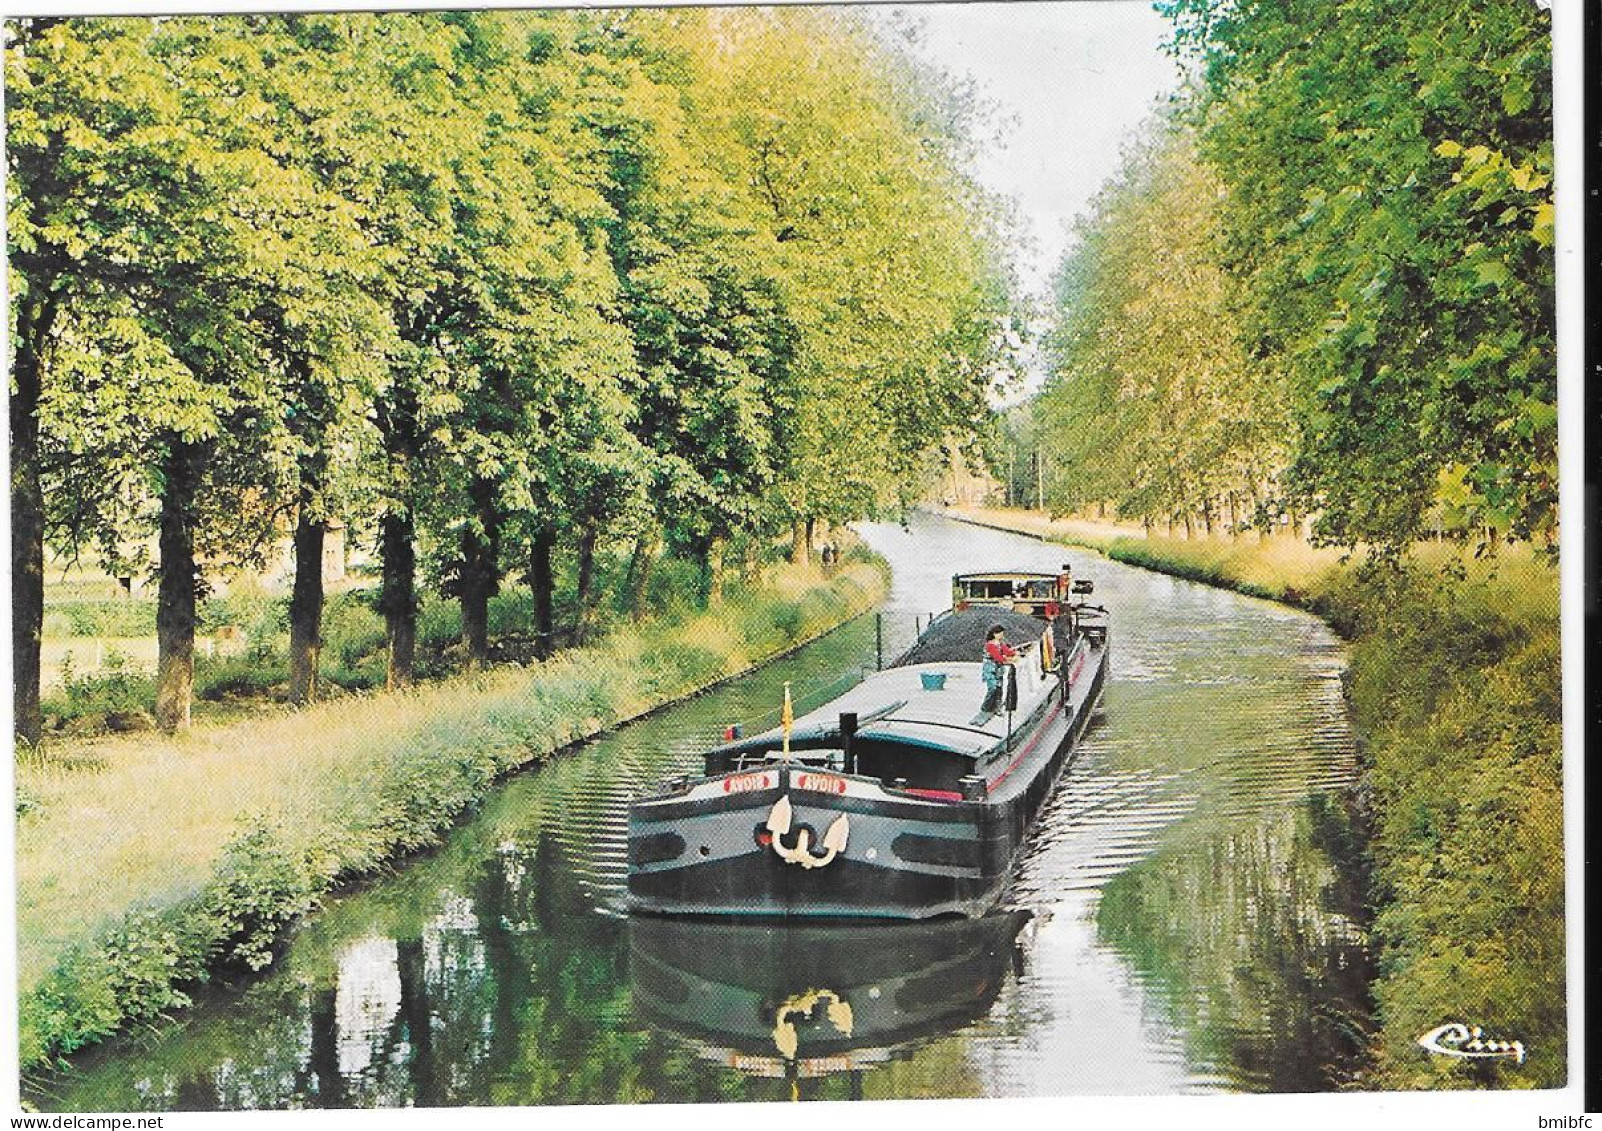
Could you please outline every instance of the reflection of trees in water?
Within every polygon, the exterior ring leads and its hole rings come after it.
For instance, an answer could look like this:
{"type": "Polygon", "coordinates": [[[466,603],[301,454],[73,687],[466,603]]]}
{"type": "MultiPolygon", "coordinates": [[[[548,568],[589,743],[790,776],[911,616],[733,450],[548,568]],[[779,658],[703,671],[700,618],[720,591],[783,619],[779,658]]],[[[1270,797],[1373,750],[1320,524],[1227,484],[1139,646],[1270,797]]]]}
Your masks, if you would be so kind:
{"type": "Polygon", "coordinates": [[[1349,870],[1355,863],[1329,855],[1339,845],[1340,816],[1328,795],[1314,795],[1305,807],[1262,819],[1251,826],[1202,833],[1183,844],[1167,848],[1108,883],[1096,914],[1101,936],[1121,951],[1161,1002],[1168,1024],[1183,1035],[1195,1071],[1220,1076],[1239,1089],[1282,1092],[1328,1090],[1350,1081],[1365,1064],[1372,1023],[1368,987],[1372,974],[1349,870]]]}
{"type": "MultiPolygon", "coordinates": [[[[421,1105],[425,1106],[785,1098],[782,1081],[749,1081],[724,1066],[706,1063],[669,1038],[633,1022],[622,923],[590,914],[557,839],[542,831],[523,842],[506,839],[453,862],[438,858],[420,863],[399,887],[348,900],[302,937],[285,968],[236,995],[227,996],[137,1046],[109,1044],[37,1097],[45,1106],[67,1110],[184,1110],[421,1105]]],[[[847,1098],[849,1084],[818,1088],[829,1098],[847,1098]]]]}

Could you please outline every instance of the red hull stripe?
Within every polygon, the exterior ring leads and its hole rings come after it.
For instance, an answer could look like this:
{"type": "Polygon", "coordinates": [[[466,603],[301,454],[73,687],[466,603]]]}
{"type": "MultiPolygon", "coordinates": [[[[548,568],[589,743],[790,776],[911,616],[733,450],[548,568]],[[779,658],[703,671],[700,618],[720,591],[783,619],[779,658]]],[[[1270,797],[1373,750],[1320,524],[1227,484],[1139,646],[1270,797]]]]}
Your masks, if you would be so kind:
{"type": "Polygon", "coordinates": [[[1062,705],[1060,701],[1051,710],[1031,740],[1023,747],[1012,761],[999,775],[988,782],[988,788],[992,790],[1003,781],[1038,744],[1055,719],[1062,712],[1062,705]]]}
{"type": "Polygon", "coordinates": [[[963,795],[959,792],[932,789],[912,788],[904,788],[897,792],[932,800],[947,802],[959,802],[963,800],[963,795]]]}

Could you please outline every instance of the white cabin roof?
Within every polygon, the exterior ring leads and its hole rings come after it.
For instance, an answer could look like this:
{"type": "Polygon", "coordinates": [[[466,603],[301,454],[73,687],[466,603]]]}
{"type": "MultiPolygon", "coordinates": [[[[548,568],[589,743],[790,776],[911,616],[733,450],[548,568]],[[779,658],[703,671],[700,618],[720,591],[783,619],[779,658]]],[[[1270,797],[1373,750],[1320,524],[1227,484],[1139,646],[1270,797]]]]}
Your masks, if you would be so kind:
{"type": "MultiPolygon", "coordinates": [[[[863,718],[893,704],[902,703],[888,715],[860,725],[859,735],[911,743],[976,757],[1006,738],[1008,727],[1007,712],[1000,712],[981,724],[974,722],[986,693],[979,662],[938,662],[897,667],[873,673],[836,699],[795,719],[794,732],[798,738],[807,732],[833,729],[841,712],[854,712],[863,718]],[[941,690],[924,690],[922,676],[927,673],[942,673],[947,677],[941,690]]],[[[1042,675],[1032,648],[1017,661],[1018,697],[1014,720],[1025,719],[1056,684],[1042,675]]],[[[782,732],[776,728],[749,741],[754,743],[771,736],[777,747],[782,732]]]]}

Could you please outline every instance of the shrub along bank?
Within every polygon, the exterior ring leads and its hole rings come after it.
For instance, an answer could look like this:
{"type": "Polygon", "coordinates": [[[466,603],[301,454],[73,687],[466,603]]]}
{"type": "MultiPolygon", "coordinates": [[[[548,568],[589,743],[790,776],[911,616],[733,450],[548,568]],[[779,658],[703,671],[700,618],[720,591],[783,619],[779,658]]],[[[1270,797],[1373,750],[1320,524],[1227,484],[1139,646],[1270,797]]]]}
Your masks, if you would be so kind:
{"type": "Polygon", "coordinates": [[[1560,1086],[1565,1080],[1564,913],[1559,612],[1557,572],[1525,551],[1509,550],[1482,562],[1453,545],[1421,545],[1400,571],[1343,562],[1339,551],[1312,548],[1294,538],[1146,538],[1102,524],[1050,519],[1032,512],[953,509],[949,516],[1089,547],[1115,560],[1300,606],[1321,616],[1351,642],[1349,696],[1365,768],[1351,798],[1369,835],[1370,903],[1378,976],[1373,988],[1380,1029],[1372,1067],[1358,1086],[1384,1088],[1560,1086]],[[1454,1021],[1481,1025],[1487,1034],[1523,1042],[1527,1060],[1464,1060],[1427,1055],[1415,1042],[1435,1027],[1454,1021]]]}
{"type": "Polygon", "coordinates": [[[856,557],[828,577],[803,566],[771,569],[762,584],[705,611],[668,616],[530,667],[507,667],[449,679],[404,693],[353,696],[307,709],[196,730],[182,739],[140,733],[30,756],[19,765],[19,789],[31,801],[17,832],[21,1064],[35,1068],[117,1031],[186,1005],[195,986],[220,970],[255,970],[267,965],[283,930],[335,885],[366,874],[399,855],[430,846],[504,774],[611,726],[769,660],[874,607],[888,588],[883,564],[856,557]]]}

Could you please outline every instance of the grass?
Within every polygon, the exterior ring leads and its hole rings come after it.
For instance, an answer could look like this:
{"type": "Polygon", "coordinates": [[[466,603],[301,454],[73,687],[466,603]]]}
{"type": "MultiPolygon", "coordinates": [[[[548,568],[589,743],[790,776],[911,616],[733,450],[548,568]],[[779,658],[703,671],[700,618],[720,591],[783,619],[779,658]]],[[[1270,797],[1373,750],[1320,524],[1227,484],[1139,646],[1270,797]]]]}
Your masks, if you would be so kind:
{"type": "Polygon", "coordinates": [[[48,747],[18,763],[19,796],[28,801],[17,830],[21,1062],[27,1069],[124,1028],[187,1004],[188,987],[219,968],[260,968],[283,929],[336,883],[366,874],[400,854],[429,847],[505,773],[609,727],[763,662],[874,606],[887,590],[883,565],[858,558],[828,578],[807,567],[775,567],[760,586],[707,611],[669,615],[529,667],[510,666],[448,679],[401,694],[371,694],[196,730],[180,738],[143,734],[48,747]]]}
{"type": "Polygon", "coordinates": [[[1146,538],[1134,531],[1016,511],[956,511],[954,516],[1097,549],[1112,559],[1304,607],[1326,618],[1351,644],[1348,694],[1365,767],[1349,798],[1368,832],[1369,906],[1379,974],[1373,986],[1381,1036],[1359,1086],[1372,1088],[1558,1087],[1566,1078],[1559,593],[1556,571],[1526,548],[1505,548],[1493,558],[1477,559],[1451,543],[1419,545],[1399,572],[1374,567],[1290,537],[1146,538]],[[1473,1062],[1425,1055],[1414,1043],[1420,1035],[1449,1020],[1482,1025],[1488,1033],[1522,1041],[1530,1053],[1524,1065],[1505,1060],[1473,1062]]]}

